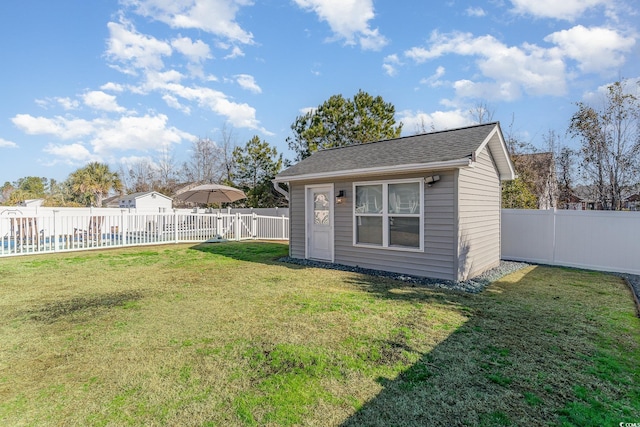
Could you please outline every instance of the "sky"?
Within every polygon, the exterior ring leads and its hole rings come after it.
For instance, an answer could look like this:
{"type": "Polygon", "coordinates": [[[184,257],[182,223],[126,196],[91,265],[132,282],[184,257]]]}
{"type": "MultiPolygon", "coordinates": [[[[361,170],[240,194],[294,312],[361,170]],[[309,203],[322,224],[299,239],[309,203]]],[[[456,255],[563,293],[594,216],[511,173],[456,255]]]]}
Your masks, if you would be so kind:
{"type": "Polygon", "coordinates": [[[64,181],[70,173],[92,161],[106,162],[113,170],[145,160],[156,162],[168,153],[178,165],[189,158],[193,140],[203,138],[221,141],[223,128],[239,146],[257,135],[289,159],[295,159],[286,142],[296,117],[338,94],[351,99],[360,89],[393,104],[404,135],[413,135],[423,129],[441,130],[474,124],[473,108],[485,104],[504,130],[542,149],[549,131],[555,131],[564,145],[578,144],[564,136],[578,102],[600,103],[605,86],[620,79],[640,79],[640,0],[489,0],[485,1],[263,0],[1,0],[0,11],[0,183],[34,175],[64,181]]]}

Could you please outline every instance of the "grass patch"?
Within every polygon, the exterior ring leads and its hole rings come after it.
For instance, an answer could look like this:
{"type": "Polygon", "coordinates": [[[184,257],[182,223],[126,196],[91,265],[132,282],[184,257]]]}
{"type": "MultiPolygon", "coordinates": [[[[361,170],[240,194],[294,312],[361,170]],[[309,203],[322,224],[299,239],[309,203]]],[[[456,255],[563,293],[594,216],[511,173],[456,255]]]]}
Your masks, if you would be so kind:
{"type": "Polygon", "coordinates": [[[417,287],[386,279],[279,263],[274,260],[287,254],[286,244],[234,242],[194,246],[178,245],[7,258],[0,261],[0,425],[196,425],[200,426],[325,425],[357,426],[418,425],[567,425],[612,425],[640,420],[640,323],[627,289],[618,277],[573,269],[530,267],[501,279],[478,296],[417,287]]]}

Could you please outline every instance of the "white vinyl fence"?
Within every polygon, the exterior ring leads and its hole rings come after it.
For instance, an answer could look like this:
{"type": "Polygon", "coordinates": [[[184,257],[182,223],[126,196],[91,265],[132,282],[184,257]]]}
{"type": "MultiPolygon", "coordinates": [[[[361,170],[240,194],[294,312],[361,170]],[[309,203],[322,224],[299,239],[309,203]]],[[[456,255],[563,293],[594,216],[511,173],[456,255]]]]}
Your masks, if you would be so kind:
{"type": "Polygon", "coordinates": [[[640,212],[548,210],[521,210],[503,209],[502,214],[502,258],[508,260],[524,261],[543,264],[556,265],[632,274],[640,274],[640,212]]]}
{"type": "Polygon", "coordinates": [[[279,217],[236,213],[198,213],[185,210],[168,213],[148,213],[114,209],[38,209],[37,211],[22,208],[0,210],[0,256],[92,249],[110,247],[167,243],[257,239],[276,240],[289,240],[289,219],[283,215],[279,217]]]}

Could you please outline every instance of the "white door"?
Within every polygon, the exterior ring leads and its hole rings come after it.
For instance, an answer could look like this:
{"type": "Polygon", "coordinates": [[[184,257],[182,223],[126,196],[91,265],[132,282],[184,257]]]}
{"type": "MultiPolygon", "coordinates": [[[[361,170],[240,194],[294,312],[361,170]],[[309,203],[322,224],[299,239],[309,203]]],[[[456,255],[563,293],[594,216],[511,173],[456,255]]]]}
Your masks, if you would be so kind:
{"type": "Polygon", "coordinates": [[[329,261],[333,261],[333,206],[332,202],[333,194],[333,186],[319,186],[317,187],[307,187],[306,204],[307,213],[306,217],[307,243],[307,258],[329,261]]]}

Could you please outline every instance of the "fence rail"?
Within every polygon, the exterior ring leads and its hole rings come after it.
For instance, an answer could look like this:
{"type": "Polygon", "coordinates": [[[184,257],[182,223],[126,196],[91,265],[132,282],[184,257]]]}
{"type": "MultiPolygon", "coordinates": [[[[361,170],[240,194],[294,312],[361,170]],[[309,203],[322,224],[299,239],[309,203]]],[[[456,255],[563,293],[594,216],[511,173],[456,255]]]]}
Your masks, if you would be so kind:
{"type": "Polygon", "coordinates": [[[604,211],[538,210],[521,210],[503,209],[502,214],[502,258],[505,259],[553,265],[557,265],[633,274],[640,274],[640,214],[636,212],[604,211]]]}
{"type": "Polygon", "coordinates": [[[0,216],[0,256],[5,256],[93,249],[112,247],[168,243],[255,239],[276,240],[288,240],[289,236],[288,218],[284,216],[276,217],[253,214],[195,213],[130,213],[124,210],[116,213],[100,211],[89,214],[78,215],[65,211],[48,211],[36,215],[13,212],[7,212],[0,216]]]}

